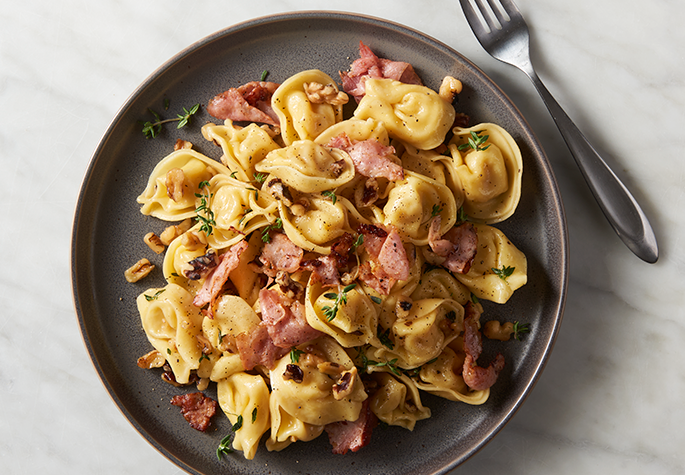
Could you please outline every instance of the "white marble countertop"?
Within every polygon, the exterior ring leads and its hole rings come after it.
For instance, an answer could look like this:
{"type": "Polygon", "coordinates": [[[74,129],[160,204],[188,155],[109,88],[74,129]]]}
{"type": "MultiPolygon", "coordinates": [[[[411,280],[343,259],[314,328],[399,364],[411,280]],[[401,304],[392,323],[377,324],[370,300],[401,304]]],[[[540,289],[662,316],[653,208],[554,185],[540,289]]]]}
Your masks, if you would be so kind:
{"type": "Polygon", "coordinates": [[[27,1],[5,3],[0,20],[0,159],[4,192],[0,207],[2,266],[0,277],[0,459],[3,473],[145,473],[181,473],[137,433],[110,399],[89,360],[73,309],[70,281],[70,238],[75,201],[90,157],[113,116],[138,84],[177,52],[209,34],[257,16],[296,10],[330,9],[362,13],[400,22],[449,44],[476,63],[502,87],[526,117],[545,148],[557,176],[567,212],[571,246],[569,294],[564,320],[549,364],[523,407],[491,443],[452,473],[457,474],[685,473],[685,251],[685,208],[683,151],[685,147],[685,1],[659,0],[648,2],[613,0],[518,0],[532,31],[533,58],[542,79],[561,104],[634,192],[655,227],[662,255],[655,266],[641,262],[623,245],[602,216],[543,104],[524,74],[489,57],[474,40],[457,1],[433,0],[384,2],[355,0],[344,2],[262,0],[256,10],[251,2],[100,0],[27,1]]]}

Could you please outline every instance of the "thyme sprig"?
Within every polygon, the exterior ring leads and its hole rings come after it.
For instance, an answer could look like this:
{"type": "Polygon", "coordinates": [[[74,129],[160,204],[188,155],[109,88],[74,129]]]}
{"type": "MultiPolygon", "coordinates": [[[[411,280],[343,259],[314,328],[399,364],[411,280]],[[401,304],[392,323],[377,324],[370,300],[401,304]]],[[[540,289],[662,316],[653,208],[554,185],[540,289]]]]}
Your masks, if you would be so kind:
{"type": "Polygon", "coordinates": [[[282,218],[276,218],[275,222],[266,226],[266,227],[262,229],[262,233],[261,238],[264,243],[271,243],[271,238],[269,232],[272,230],[277,230],[283,228],[282,218]]]}
{"type": "MultiPolygon", "coordinates": [[[[156,121],[148,121],[142,122],[142,131],[146,138],[155,138],[161,132],[163,123],[178,122],[177,129],[179,129],[190,123],[191,117],[198,112],[200,106],[199,102],[189,109],[183,108],[183,114],[177,114],[176,118],[163,119],[158,113],[151,109],[147,109],[154,117],[156,121]]],[[[168,107],[168,103],[165,102],[165,111],[168,107]]]]}
{"type": "Polygon", "coordinates": [[[466,150],[470,148],[476,151],[483,151],[488,149],[490,145],[484,147],[482,146],[488,139],[490,135],[481,136],[480,134],[484,131],[482,130],[480,131],[471,131],[470,135],[468,138],[468,142],[458,146],[458,150],[462,151],[466,150]]]}
{"type": "Polygon", "coordinates": [[[327,305],[322,307],[322,310],[326,318],[329,322],[335,319],[337,315],[340,305],[347,304],[348,299],[347,295],[349,291],[353,290],[357,284],[353,283],[344,287],[341,292],[337,293],[331,292],[324,294],[324,297],[330,300],[334,301],[332,306],[327,305]]]}
{"type": "Polygon", "coordinates": [[[508,277],[512,275],[516,267],[512,267],[503,265],[501,269],[492,267],[491,269],[496,276],[505,281],[506,281],[508,277]]]}
{"type": "Polygon", "coordinates": [[[216,223],[213,211],[209,208],[210,200],[213,195],[210,190],[210,183],[206,180],[199,183],[198,187],[201,191],[201,193],[195,193],[195,197],[200,198],[200,205],[196,208],[197,218],[199,222],[201,222],[200,230],[204,232],[208,236],[212,234],[213,230],[213,226],[216,226],[216,223]],[[204,188],[208,188],[205,193],[204,188]]]}
{"type": "Polygon", "coordinates": [[[162,293],[167,289],[162,289],[158,291],[153,295],[150,295],[144,294],[146,300],[148,301],[152,301],[157,299],[161,293],[162,293]]]}
{"type": "Polygon", "coordinates": [[[522,334],[530,332],[530,327],[529,329],[528,324],[522,323],[518,321],[515,321],[513,325],[513,338],[519,341],[521,340],[522,336],[522,334]]]}
{"type": "Polygon", "coordinates": [[[337,197],[334,191],[330,190],[326,190],[321,193],[321,195],[330,199],[331,199],[333,205],[335,205],[337,200],[337,197]]]}

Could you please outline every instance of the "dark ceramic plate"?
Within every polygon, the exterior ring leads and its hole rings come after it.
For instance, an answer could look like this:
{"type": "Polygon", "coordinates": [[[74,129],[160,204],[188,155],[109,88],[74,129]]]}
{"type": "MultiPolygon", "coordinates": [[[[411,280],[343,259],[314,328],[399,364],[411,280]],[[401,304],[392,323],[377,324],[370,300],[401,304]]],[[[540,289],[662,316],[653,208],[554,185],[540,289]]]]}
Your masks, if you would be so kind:
{"type": "Polygon", "coordinates": [[[87,348],[106,389],[131,423],[155,448],[190,473],[253,474],[328,473],[369,474],[443,473],[460,464],[495,436],[519,408],[540,374],[552,348],[561,321],[567,284],[568,247],[565,219],[557,185],[544,153],[519,111],[495,84],[470,62],[449,47],[414,30],[375,18],[331,12],[306,12],[260,18],[217,33],[181,52],[148,78],[128,100],[113,121],[94,154],[79,197],[73,228],[72,275],[76,311],[87,348]],[[334,77],[357,57],[360,39],[382,57],[410,62],[428,86],[437,89],[444,75],[459,77],[465,86],[457,107],[472,117],[472,122],[496,122],[508,130],[520,145],[524,162],[522,201],[513,217],[497,226],[528,256],[529,281],[504,307],[486,303],[483,319],[497,318],[527,322],[532,330],[521,342],[486,342],[482,358],[486,361],[497,351],[503,351],[507,364],[485,405],[474,407],[424,395],[424,403],[432,409],[432,418],[418,422],[413,432],[394,427],[380,427],[375,430],[369,445],[357,453],[334,457],[325,434],[314,441],[297,443],[280,452],[268,452],[262,443],[255,459],[249,462],[237,453],[217,461],[216,449],[231,423],[219,414],[208,433],[196,432],[168,401],[182,391],[162,381],[157,372],[137,368],[136,359],[151,349],[142,329],[135,303],[136,296],[147,288],[163,284],[160,268],[137,285],[126,283],[124,270],[143,256],[160,265],[163,257],[154,255],[141,240],[146,231],[161,232],[165,223],[142,216],[135,198],[141,192],[154,165],[171,150],[177,137],[191,141],[198,150],[218,159],[217,148],[203,140],[198,127],[210,118],[203,110],[190,126],[180,130],[168,125],[156,140],[145,140],[138,121],[149,120],[148,107],[170,116],[198,102],[204,105],[218,92],[259,78],[266,68],[272,81],[279,82],[304,69],[319,68],[334,77]],[[170,101],[168,112],[162,107],[166,98],[170,101]]]}

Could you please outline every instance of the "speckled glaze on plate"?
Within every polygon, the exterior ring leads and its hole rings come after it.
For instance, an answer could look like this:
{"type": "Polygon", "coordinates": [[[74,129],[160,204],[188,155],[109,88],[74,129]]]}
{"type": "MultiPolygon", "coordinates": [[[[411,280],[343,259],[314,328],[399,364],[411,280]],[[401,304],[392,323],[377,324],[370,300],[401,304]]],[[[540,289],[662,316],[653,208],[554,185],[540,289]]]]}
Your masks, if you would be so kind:
{"type": "MultiPolygon", "coordinates": [[[[300,12],[261,18],[226,29],[204,39],[178,54],[150,76],[129,98],[111,124],[93,156],[78,199],[72,235],[72,281],[76,311],[86,345],[98,373],[114,401],[139,432],[164,455],[190,473],[253,474],[441,474],[462,463],[496,435],[518,409],[536,381],[550,353],[561,322],[567,286],[568,248],[565,218],[557,186],[546,157],[525,120],[499,88],[476,67],[453,49],[412,29],[376,18],[333,12],[300,12]],[[169,125],[156,140],[145,140],[138,121],[151,119],[146,109],[163,110],[164,99],[171,101],[166,117],[199,102],[204,106],[213,95],[261,76],[262,70],[269,70],[269,80],[280,82],[301,70],[319,68],[335,78],[357,57],[360,39],[382,57],[410,62],[428,86],[437,89],[443,76],[449,74],[462,80],[464,87],[457,109],[470,115],[473,123],[494,121],[508,130],[519,144],[524,162],[522,199],[515,216],[497,226],[527,255],[529,282],[503,307],[485,302],[484,320],[495,318],[527,321],[533,331],[520,342],[485,342],[482,360],[486,362],[498,351],[504,352],[507,363],[486,404],[474,407],[423,394],[422,400],[432,411],[432,418],[418,422],[413,432],[397,427],[379,427],[374,431],[370,444],[357,453],[333,456],[326,434],[311,442],[298,442],[280,452],[268,452],[262,443],[255,459],[248,462],[239,452],[218,460],[215,451],[221,439],[229,432],[230,422],[220,413],[206,434],[193,430],[169,402],[173,396],[196,388],[177,389],[162,381],[158,372],[137,368],[136,359],[151,349],[142,329],[135,302],[138,293],[164,282],[160,271],[162,256],[154,255],[141,239],[149,231],[161,232],[166,223],[142,215],[135,199],[143,189],[154,165],[171,151],[177,138],[191,141],[197,150],[218,159],[219,149],[202,138],[199,126],[212,119],[203,109],[190,126],[179,130],[169,125]],[[123,271],[143,256],[148,258],[159,267],[139,284],[128,284],[123,271]]],[[[206,394],[216,397],[213,384],[206,394]]]]}

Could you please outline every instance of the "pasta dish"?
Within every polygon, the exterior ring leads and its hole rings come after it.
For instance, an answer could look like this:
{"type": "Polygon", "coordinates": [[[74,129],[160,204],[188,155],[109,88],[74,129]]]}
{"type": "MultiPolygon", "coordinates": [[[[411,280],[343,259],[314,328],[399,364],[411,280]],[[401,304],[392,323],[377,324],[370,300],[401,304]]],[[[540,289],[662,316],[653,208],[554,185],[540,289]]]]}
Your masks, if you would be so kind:
{"type": "MultiPolygon", "coordinates": [[[[506,362],[500,353],[491,361],[480,361],[483,336],[507,340],[515,329],[511,322],[481,327],[482,299],[503,305],[527,280],[526,256],[495,226],[515,213],[520,196],[523,166],[518,146],[504,128],[492,123],[469,124],[469,118],[457,112],[452,102],[463,86],[456,78],[446,77],[438,92],[426,87],[409,64],[377,57],[366,45],[360,43],[360,57],[340,77],[341,87],[325,72],[314,69],[298,73],[279,84],[261,80],[227,90],[208,102],[207,111],[220,122],[202,125],[202,139],[221,148],[221,161],[213,160],[182,141],[155,166],[138,200],[142,213],[171,223],[161,236],[149,232],[144,238],[152,250],[163,255],[162,271],[166,284],[142,292],[137,300],[142,326],[153,350],[138,361],[143,368],[161,368],[167,382],[196,391],[172,399],[195,429],[205,430],[216,409],[224,413],[233,426],[229,444],[248,459],[254,458],[262,439],[268,451],[278,451],[297,441],[311,441],[326,432],[335,453],[355,452],[367,444],[374,426],[381,422],[410,429],[432,414],[422,402],[422,393],[430,393],[462,404],[483,405],[506,362]],[[216,384],[217,402],[202,394],[209,384],[216,384]]],[[[126,273],[131,282],[144,277],[154,266],[143,258],[126,273]]]]}

